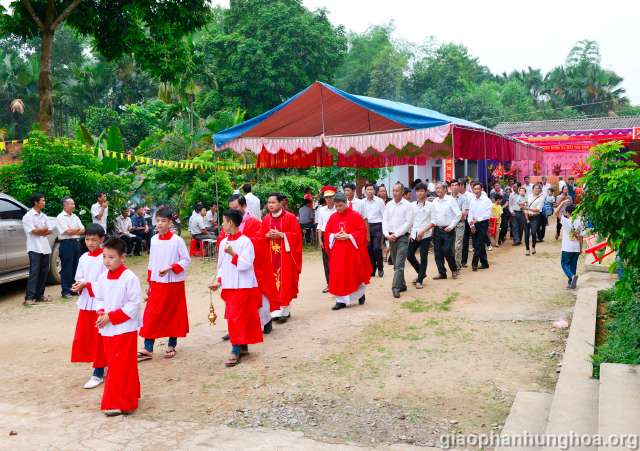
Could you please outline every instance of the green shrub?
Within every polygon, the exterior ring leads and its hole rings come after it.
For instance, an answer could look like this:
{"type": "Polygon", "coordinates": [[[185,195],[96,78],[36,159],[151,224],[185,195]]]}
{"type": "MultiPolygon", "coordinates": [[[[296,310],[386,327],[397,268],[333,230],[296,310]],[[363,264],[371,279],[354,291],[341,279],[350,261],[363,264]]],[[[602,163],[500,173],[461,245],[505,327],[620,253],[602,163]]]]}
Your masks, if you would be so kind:
{"type": "Polygon", "coordinates": [[[0,190],[9,194],[28,205],[30,195],[34,192],[42,192],[48,200],[46,211],[50,215],[57,215],[61,210],[61,199],[66,196],[74,197],[76,205],[76,212],[85,223],[90,222],[90,207],[95,201],[95,193],[101,191],[108,192],[110,199],[110,219],[116,216],[119,205],[124,205],[128,197],[128,189],[132,178],[129,174],[118,175],[111,173],[102,174],[103,164],[90,152],[85,152],[80,142],[71,140],[59,141],[52,140],[42,133],[35,131],[29,135],[29,143],[24,146],[21,154],[22,162],[0,168],[0,190]]]}
{"type": "Polygon", "coordinates": [[[85,123],[87,127],[91,132],[93,134],[97,136],[105,130],[112,126],[120,127],[121,126],[119,114],[113,109],[105,107],[96,107],[92,106],[87,109],[85,123]]]}
{"type": "Polygon", "coordinates": [[[217,202],[219,206],[219,211],[224,211],[227,207],[228,203],[228,199],[233,193],[233,189],[227,172],[223,171],[218,171],[217,176],[218,195],[216,198],[216,175],[211,173],[205,173],[209,178],[196,178],[193,182],[192,189],[189,191],[187,208],[189,212],[199,200],[207,207],[213,202],[217,202]]]}
{"type": "Polygon", "coordinates": [[[638,274],[628,270],[624,278],[611,289],[601,294],[606,303],[609,318],[605,323],[605,342],[597,347],[593,357],[594,375],[599,378],[599,364],[606,363],[640,364],[640,292],[637,284],[638,274]]]}

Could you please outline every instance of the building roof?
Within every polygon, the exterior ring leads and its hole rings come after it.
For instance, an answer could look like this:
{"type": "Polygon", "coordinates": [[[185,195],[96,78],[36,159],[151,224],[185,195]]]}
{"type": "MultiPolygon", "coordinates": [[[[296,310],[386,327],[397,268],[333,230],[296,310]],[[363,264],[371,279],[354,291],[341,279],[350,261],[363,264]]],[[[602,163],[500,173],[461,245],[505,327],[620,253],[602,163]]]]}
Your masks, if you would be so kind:
{"type": "Polygon", "coordinates": [[[573,118],[569,119],[548,120],[536,121],[512,122],[503,122],[496,125],[495,131],[502,134],[532,133],[554,131],[602,130],[623,129],[628,129],[640,127],[640,116],[624,116],[622,117],[573,118]]]}

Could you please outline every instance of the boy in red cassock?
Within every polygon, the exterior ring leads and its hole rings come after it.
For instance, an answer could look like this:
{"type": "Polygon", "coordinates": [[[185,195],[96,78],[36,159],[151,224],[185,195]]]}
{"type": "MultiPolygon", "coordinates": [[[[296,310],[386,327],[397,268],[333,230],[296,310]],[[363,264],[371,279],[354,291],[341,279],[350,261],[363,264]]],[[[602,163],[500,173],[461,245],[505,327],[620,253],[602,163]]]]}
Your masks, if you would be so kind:
{"type": "Polygon", "coordinates": [[[302,267],[302,232],[296,216],[284,209],[283,204],[285,196],[280,193],[272,193],[268,196],[267,207],[269,213],[262,219],[262,232],[267,241],[267,258],[271,263],[271,267],[266,266],[270,273],[269,275],[275,286],[275,291],[273,296],[269,298],[272,317],[283,323],[290,318],[290,303],[298,294],[298,287],[299,277],[302,267]]]}
{"type": "Polygon", "coordinates": [[[169,337],[168,345],[164,355],[165,358],[172,358],[176,355],[177,337],[186,337],[189,328],[185,288],[186,272],[190,263],[189,253],[183,239],[171,232],[173,213],[169,207],[161,207],[156,214],[156,226],[158,233],[151,238],[147,280],[149,284],[147,304],[144,313],[143,324],[140,330],[140,336],[144,337],[144,349],[138,353],[138,361],[152,359],[155,339],[163,337],[169,337]]]}
{"type": "Polygon", "coordinates": [[[71,362],[91,362],[93,366],[93,373],[91,377],[84,385],[84,389],[93,389],[104,382],[104,368],[106,364],[101,336],[96,328],[97,312],[93,285],[107,269],[104,264],[101,245],[104,240],[105,232],[100,224],[91,224],[85,230],[85,241],[88,251],[80,257],[75,276],[75,284],[70,288],[80,296],[77,302],[79,310],[71,353],[71,362]]]}
{"type": "MultiPolygon", "coordinates": [[[[242,233],[250,239],[254,247],[255,260],[254,261],[254,270],[256,277],[262,296],[262,306],[259,311],[261,323],[264,335],[272,332],[272,322],[269,299],[274,298],[276,294],[275,282],[271,276],[271,262],[266,239],[262,231],[262,225],[261,220],[254,217],[250,212],[248,208],[246,198],[239,194],[233,194],[229,199],[228,205],[230,209],[238,210],[242,212],[243,216],[239,229],[242,233]]],[[[223,229],[218,236],[218,247],[222,240],[227,236],[223,229]]],[[[229,339],[228,333],[223,339],[229,339]]]]}
{"type": "Polygon", "coordinates": [[[362,216],[348,206],[346,196],[342,193],[337,193],[334,199],[336,211],[328,220],[324,234],[324,244],[329,254],[329,291],[337,300],[332,310],[339,310],[358,301],[360,305],[365,303],[365,285],[369,283],[371,274],[371,265],[367,248],[367,230],[362,216]]]}
{"type": "Polygon", "coordinates": [[[225,312],[232,349],[231,354],[224,364],[229,367],[237,365],[240,361],[242,355],[248,353],[248,345],[263,342],[262,328],[258,311],[262,304],[262,297],[254,271],[254,265],[255,255],[252,241],[239,230],[243,216],[242,212],[238,210],[227,210],[223,216],[223,229],[226,236],[220,243],[217,269],[217,273],[209,287],[213,292],[222,287],[221,296],[226,305],[225,312]]]}
{"type": "Polygon", "coordinates": [[[136,356],[137,342],[137,330],[140,325],[140,302],[141,292],[139,278],[125,266],[126,244],[122,239],[113,237],[105,242],[103,248],[103,260],[108,271],[102,274],[94,285],[95,299],[98,315],[96,325],[102,338],[108,370],[100,409],[108,416],[112,416],[130,413],[137,409],[140,396],[140,387],[136,356]]]}

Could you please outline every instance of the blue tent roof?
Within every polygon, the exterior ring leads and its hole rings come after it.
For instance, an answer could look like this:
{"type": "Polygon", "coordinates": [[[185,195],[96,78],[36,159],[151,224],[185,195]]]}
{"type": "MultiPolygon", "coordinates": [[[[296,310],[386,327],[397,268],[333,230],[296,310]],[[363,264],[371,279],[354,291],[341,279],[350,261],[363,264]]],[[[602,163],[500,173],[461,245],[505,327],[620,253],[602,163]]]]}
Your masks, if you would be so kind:
{"type": "MultiPolygon", "coordinates": [[[[268,120],[277,112],[282,110],[296,102],[306,100],[317,103],[316,113],[324,108],[317,101],[323,97],[312,97],[311,89],[319,85],[351,103],[409,129],[421,129],[439,126],[450,123],[461,126],[478,129],[486,129],[482,125],[469,121],[450,116],[431,110],[393,101],[351,94],[323,82],[316,82],[274,108],[256,117],[235,126],[214,134],[215,145],[219,148],[231,140],[241,137],[258,125],[268,120]]],[[[359,133],[355,129],[352,134],[359,133]]]]}

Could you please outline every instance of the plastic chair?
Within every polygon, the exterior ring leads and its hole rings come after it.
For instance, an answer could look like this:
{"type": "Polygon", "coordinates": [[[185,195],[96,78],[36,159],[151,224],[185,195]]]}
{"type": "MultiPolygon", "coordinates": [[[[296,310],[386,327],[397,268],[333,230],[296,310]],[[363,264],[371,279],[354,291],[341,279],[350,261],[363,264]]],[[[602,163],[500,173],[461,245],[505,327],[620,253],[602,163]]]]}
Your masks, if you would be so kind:
{"type": "Polygon", "coordinates": [[[202,248],[201,243],[197,240],[192,238],[190,239],[189,248],[189,255],[192,256],[202,256],[202,248]]]}

